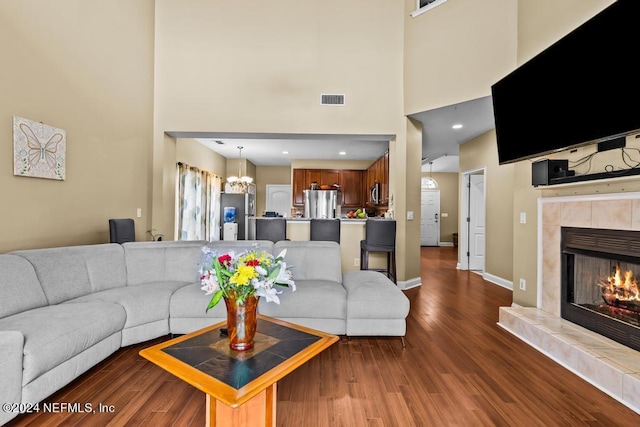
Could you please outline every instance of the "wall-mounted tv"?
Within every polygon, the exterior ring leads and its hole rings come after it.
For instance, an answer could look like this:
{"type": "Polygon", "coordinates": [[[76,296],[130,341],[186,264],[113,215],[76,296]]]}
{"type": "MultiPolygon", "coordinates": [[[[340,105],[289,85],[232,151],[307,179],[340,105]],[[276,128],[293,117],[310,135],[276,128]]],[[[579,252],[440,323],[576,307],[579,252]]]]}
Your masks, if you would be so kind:
{"type": "Polygon", "coordinates": [[[500,164],[510,163],[590,143],[604,141],[640,131],[640,109],[635,103],[640,101],[640,71],[636,57],[640,51],[640,33],[637,22],[640,17],[640,0],[619,0],[493,85],[492,92],[499,160],[500,164]]]}

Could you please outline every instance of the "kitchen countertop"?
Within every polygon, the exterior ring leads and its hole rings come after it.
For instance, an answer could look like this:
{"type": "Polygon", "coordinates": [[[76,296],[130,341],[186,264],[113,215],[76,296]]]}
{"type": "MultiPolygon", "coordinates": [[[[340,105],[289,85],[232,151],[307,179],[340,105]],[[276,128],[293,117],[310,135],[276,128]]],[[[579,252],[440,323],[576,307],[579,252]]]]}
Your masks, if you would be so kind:
{"type": "MultiPolygon", "coordinates": [[[[350,223],[363,223],[368,219],[366,218],[339,218],[341,222],[350,223]]],[[[310,218],[285,218],[287,222],[296,223],[306,223],[310,222],[310,218]]],[[[257,219],[255,218],[266,219],[279,219],[279,217],[253,217],[250,219],[257,219]]]]}

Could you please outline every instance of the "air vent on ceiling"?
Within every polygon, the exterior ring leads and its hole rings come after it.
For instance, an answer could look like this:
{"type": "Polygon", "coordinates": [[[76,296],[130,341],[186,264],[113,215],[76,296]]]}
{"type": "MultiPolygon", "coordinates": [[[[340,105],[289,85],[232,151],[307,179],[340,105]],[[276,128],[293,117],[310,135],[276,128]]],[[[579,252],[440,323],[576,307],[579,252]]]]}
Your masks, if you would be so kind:
{"type": "Polygon", "coordinates": [[[321,94],[321,105],[342,106],[346,105],[345,104],[345,95],[343,94],[321,94]]]}

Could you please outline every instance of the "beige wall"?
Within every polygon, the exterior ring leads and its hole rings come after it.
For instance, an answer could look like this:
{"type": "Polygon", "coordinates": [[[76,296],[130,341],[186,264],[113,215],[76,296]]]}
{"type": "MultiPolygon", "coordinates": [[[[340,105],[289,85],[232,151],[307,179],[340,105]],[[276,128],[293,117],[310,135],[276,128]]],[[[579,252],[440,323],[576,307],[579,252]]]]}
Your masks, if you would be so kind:
{"type": "Polygon", "coordinates": [[[178,162],[183,162],[214,174],[224,179],[227,175],[227,159],[204,146],[195,139],[183,138],[176,139],[176,158],[178,162]]]}
{"type": "Polygon", "coordinates": [[[4,62],[0,70],[0,132],[2,143],[0,158],[0,192],[3,196],[0,211],[0,253],[20,249],[109,242],[108,218],[134,217],[137,239],[146,239],[150,204],[149,181],[153,119],[153,54],[154,2],[150,0],[79,1],[75,0],[2,0],[0,4],[0,47],[4,62]],[[62,181],[13,176],[12,115],[48,124],[65,130],[67,134],[66,178],[62,181]],[[136,218],[136,208],[142,208],[142,218],[136,218]]]}
{"type": "Polygon", "coordinates": [[[453,234],[458,232],[459,225],[458,221],[459,191],[459,173],[424,173],[423,171],[422,176],[429,176],[436,180],[440,194],[440,242],[453,242],[453,234]],[[445,213],[449,216],[443,217],[445,213]]]}
{"type": "MultiPolygon", "coordinates": [[[[512,282],[513,268],[513,231],[514,227],[513,208],[514,180],[514,165],[498,165],[497,147],[495,141],[495,131],[492,130],[460,146],[460,167],[461,179],[464,172],[485,168],[486,225],[485,244],[485,272],[502,279],[512,282]]],[[[462,255],[466,249],[461,246],[458,252],[462,255]]],[[[467,201],[460,200],[460,206],[467,201]]]]}
{"type": "MultiPolygon", "coordinates": [[[[547,197],[557,195],[582,194],[636,190],[640,189],[640,183],[629,180],[618,182],[605,181],[595,184],[591,183],[557,187],[545,190],[533,188],[531,184],[531,161],[523,161],[513,165],[514,169],[514,196],[513,217],[518,218],[523,211],[527,217],[527,224],[514,223],[513,277],[514,281],[513,302],[523,306],[536,306],[537,302],[537,209],[537,199],[542,196],[547,197]],[[526,291],[519,290],[519,281],[522,277],[526,282],[526,291]]],[[[523,63],[577,27],[613,2],[609,0],[565,0],[561,2],[550,0],[518,0],[518,64],[523,63]]],[[[600,171],[610,162],[618,166],[619,152],[597,155],[592,164],[593,169],[600,171]]],[[[546,157],[577,159],[593,151],[595,146],[581,148],[573,155],[565,152],[546,157]]],[[[636,143],[628,138],[630,144],[636,143]]]]}
{"type": "Polygon", "coordinates": [[[449,1],[414,18],[409,15],[415,8],[416,0],[404,0],[405,6],[405,113],[411,114],[470,100],[490,95],[490,86],[515,67],[517,42],[516,0],[461,0],[449,1]]]}
{"type": "MultiPolygon", "coordinates": [[[[405,176],[414,176],[417,181],[415,193],[419,195],[420,153],[407,148],[403,100],[404,4],[385,0],[327,0],[320,2],[303,2],[292,0],[253,3],[194,0],[187,2],[156,0],[155,115],[153,162],[153,205],[152,222],[157,229],[172,221],[173,213],[161,199],[172,196],[164,191],[165,160],[164,132],[181,131],[344,134],[375,134],[396,135],[390,150],[392,167],[403,172],[391,177],[390,189],[399,208],[405,211],[409,194],[403,186],[405,176]],[[319,105],[320,93],[345,93],[347,105],[338,108],[319,105]]],[[[406,256],[399,267],[400,279],[419,277],[419,245],[413,238],[416,220],[409,224],[404,215],[398,219],[400,252],[406,256]]]]}

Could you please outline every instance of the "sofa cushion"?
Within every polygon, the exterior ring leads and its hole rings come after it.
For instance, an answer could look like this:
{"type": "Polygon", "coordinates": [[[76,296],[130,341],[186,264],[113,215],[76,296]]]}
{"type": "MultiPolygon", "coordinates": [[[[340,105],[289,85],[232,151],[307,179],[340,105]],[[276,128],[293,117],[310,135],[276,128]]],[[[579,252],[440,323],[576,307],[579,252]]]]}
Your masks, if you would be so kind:
{"type": "Polygon", "coordinates": [[[188,284],[184,282],[172,281],[167,282],[151,283],[135,286],[130,286],[93,293],[67,302],[69,305],[77,302],[102,301],[116,303],[120,305],[125,309],[126,315],[126,321],[124,327],[129,328],[164,319],[168,319],[169,315],[169,306],[172,293],[188,284]]]}
{"type": "Polygon", "coordinates": [[[47,305],[47,300],[38,280],[34,268],[28,261],[21,257],[14,255],[6,254],[0,256],[0,318],[6,317],[27,310],[47,305]]]}
{"type": "Polygon", "coordinates": [[[199,280],[199,264],[202,258],[202,248],[206,242],[202,241],[169,241],[165,242],[130,242],[123,244],[127,269],[127,285],[139,285],[154,282],[177,281],[192,283],[199,280]]]}
{"type": "Polygon", "coordinates": [[[12,252],[14,254],[27,259],[34,267],[49,304],[57,304],[96,291],[112,288],[126,286],[126,274],[123,251],[120,245],[114,244],[103,244],[101,245],[92,245],[28,250],[12,252]]]}
{"type": "Polygon", "coordinates": [[[119,304],[96,302],[60,304],[38,308],[20,313],[0,320],[0,330],[21,332],[24,336],[23,386],[27,384],[39,376],[115,333],[121,331],[124,326],[126,318],[124,309],[119,304]]]}
{"type": "Polygon", "coordinates": [[[295,292],[287,288],[282,288],[282,292],[279,296],[280,304],[268,302],[264,298],[260,298],[258,309],[259,313],[276,318],[323,318],[346,319],[347,307],[347,292],[340,283],[324,280],[295,280],[296,288],[295,292]]]}
{"type": "Polygon", "coordinates": [[[285,259],[287,267],[291,267],[293,278],[296,283],[300,280],[323,280],[342,283],[342,275],[341,252],[338,243],[330,241],[280,241],[274,244],[273,253],[276,257],[282,250],[287,249],[285,259]]]}
{"type": "Polygon", "coordinates": [[[206,295],[199,282],[185,286],[178,290],[172,295],[170,303],[169,316],[172,318],[201,318],[205,317],[215,319],[226,318],[226,307],[223,299],[214,307],[207,312],[206,309],[211,299],[212,295],[206,295]]]}
{"type": "Polygon", "coordinates": [[[262,250],[269,253],[273,252],[274,243],[270,241],[260,240],[238,240],[234,241],[212,241],[207,243],[206,245],[221,255],[232,251],[239,253],[251,250],[262,250]]]}
{"type": "Polygon", "coordinates": [[[347,292],[347,313],[349,319],[405,319],[409,313],[410,303],[404,292],[383,274],[379,272],[354,270],[345,272],[343,276],[343,285],[347,292]]]}

